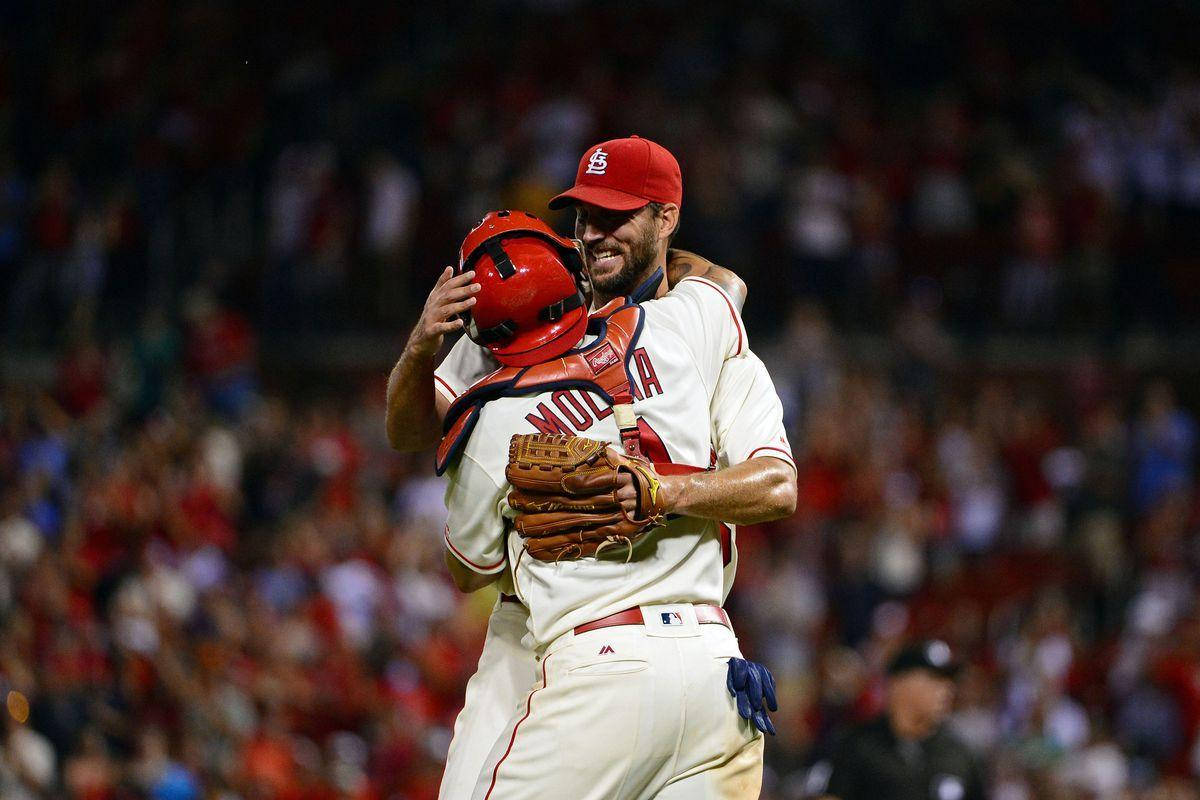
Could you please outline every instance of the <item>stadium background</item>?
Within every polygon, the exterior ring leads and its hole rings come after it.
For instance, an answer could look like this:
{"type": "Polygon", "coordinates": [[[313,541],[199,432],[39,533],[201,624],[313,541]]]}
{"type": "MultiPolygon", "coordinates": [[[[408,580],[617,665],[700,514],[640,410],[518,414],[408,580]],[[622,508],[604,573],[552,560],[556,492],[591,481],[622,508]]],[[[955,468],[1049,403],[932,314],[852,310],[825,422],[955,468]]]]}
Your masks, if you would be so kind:
{"type": "Polygon", "coordinates": [[[782,395],[800,469],[800,506],[792,519],[740,531],[741,567],[730,607],[747,653],[769,664],[780,682],[779,736],[767,745],[766,799],[797,799],[837,727],[879,708],[881,664],[905,634],[940,634],[968,660],[953,724],[987,760],[995,798],[1193,798],[1200,767],[1200,611],[1197,606],[1196,404],[1200,346],[1200,12],[1190,2],[765,2],[750,9],[670,1],[611,4],[565,1],[322,7],[213,2],[0,3],[0,323],[4,337],[0,405],[0,781],[3,798],[432,799],[463,684],[473,669],[490,601],[455,594],[440,562],[441,491],[427,455],[395,455],[383,440],[383,380],[433,279],[470,225],[491,207],[544,208],[590,142],[635,131],[668,145],[684,165],[682,245],[735,269],[751,288],[744,316],[782,395]]]}

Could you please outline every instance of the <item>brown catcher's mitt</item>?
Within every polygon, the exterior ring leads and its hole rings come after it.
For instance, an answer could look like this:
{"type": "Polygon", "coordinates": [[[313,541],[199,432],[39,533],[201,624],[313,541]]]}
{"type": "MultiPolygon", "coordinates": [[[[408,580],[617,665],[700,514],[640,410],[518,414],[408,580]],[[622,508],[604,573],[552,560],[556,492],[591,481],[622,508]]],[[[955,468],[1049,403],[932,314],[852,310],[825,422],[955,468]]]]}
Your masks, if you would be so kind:
{"type": "Polygon", "coordinates": [[[517,513],[514,523],[530,555],[544,562],[595,556],[609,546],[625,546],[627,559],[638,536],[666,521],[658,476],[650,463],[624,455],[609,443],[573,436],[546,434],[520,434],[512,436],[506,475],[512,487],[507,502],[517,513]],[[629,474],[637,494],[637,507],[633,516],[626,513],[617,497],[620,472],[629,474]]]}

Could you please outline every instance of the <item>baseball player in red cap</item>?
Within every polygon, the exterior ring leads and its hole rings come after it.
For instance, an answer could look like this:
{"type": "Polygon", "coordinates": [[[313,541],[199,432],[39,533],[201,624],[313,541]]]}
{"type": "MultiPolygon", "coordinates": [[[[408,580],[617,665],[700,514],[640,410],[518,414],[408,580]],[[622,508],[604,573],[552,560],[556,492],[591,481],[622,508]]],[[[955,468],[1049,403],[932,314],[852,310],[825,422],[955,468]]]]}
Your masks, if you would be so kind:
{"type": "Polygon", "coordinates": [[[574,186],[550,200],[549,207],[554,210],[573,204],[577,210],[575,236],[583,242],[592,285],[601,304],[620,294],[631,294],[657,255],[659,239],[665,235],[669,243],[679,225],[682,199],[682,182],[679,164],[673,155],[658,143],[636,136],[602,142],[587,152],[579,165],[574,186]]]}
{"type": "MultiPolygon", "coordinates": [[[[685,276],[704,276],[724,289],[739,309],[746,291],[738,277],[691,254],[671,251],[663,270],[664,239],[668,241],[678,227],[682,186],[678,163],[664,147],[638,136],[604,142],[587,150],[580,162],[574,186],[553,200],[555,208],[574,203],[577,211],[576,235],[584,242],[585,259],[593,280],[593,306],[624,293],[638,300],[659,296],[685,276]]],[[[473,306],[473,275],[469,272],[453,277],[448,269],[430,296],[420,322],[389,382],[388,437],[398,449],[420,449],[437,436],[434,426],[420,427],[425,402],[440,420],[452,400],[497,366],[485,350],[463,337],[432,377],[432,359],[443,334],[461,327],[454,315],[473,306]],[[419,390],[434,380],[436,392],[433,398],[419,390]]],[[[528,613],[512,598],[507,576],[501,579],[503,596],[493,613],[478,670],[468,686],[465,706],[457,721],[440,797],[466,797],[494,735],[495,725],[503,723],[514,698],[523,698],[533,678],[533,654],[519,642],[527,627],[528,613]]],[[[766,376],[760,362],[751,357],[729,361],[716,387],[740,385],[766,376]]],[[[762,690],[738,699],[745,716],[757,716],[766,729],[762,690]]],[[[726,449],[742,447],[734,435],[716,450],[724,461],[726,449]]],[[[731,430],[731,420],[722,420],[714,410],[714,430],[731,430]]],[[[726,592],[732,580],[734,560],[727,571],[726,592]]]]}

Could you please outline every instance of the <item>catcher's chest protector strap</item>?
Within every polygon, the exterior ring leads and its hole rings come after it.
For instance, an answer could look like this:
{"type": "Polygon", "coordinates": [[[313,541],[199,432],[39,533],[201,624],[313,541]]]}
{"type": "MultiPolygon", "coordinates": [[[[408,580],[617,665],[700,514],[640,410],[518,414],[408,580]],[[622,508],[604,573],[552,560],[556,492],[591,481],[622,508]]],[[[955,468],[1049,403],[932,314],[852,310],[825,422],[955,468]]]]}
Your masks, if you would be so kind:
{"type": "Polygon", "coordinates": [[[615,301],[596,313],[589,323],[589,331],[595,326],[599,339],[583,348],[570,351],[557,359],[528,367],[504,367],[485,377],[461,395],[448,409],[444,422],[444,434],[436,453],[435,471],[441,476],[463,448],[485,403],[496,398],[534,394],[561,389],[578,389],[598,393],[607,403],[632,402],[628,362],[642,329],[644,311],[636,305],[622,305],[615,301]]]}

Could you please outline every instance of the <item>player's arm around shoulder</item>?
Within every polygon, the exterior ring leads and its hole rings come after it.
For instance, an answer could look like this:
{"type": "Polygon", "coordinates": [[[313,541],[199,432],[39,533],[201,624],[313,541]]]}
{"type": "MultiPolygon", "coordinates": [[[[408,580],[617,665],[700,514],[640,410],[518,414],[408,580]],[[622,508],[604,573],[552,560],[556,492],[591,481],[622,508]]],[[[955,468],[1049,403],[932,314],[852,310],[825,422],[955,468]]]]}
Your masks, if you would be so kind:
{"type": "Polygon", "coordinates": [[[746,351],[748,339],[740,313],[728,292],[706,276],[689,275],[681,279],[667,294],[641,304],[648,324],[672,332],[689,359],[696,365],[706,391],[711,393],[722,363],[729,358],[740,355],[746,351]]]}
{"type": "Polygon", "coordinates": [[[686,250],[671,248],[667,255],[667,275],[668,287],[675,287],[680,280],[689,277],[704,277],[720,286],[730,297],[739,313],[742,309],[748,292],[747,286],[736,273],[725,267],[720,266],[697,254],[686,250]]]}
{"type": "Polygon", "coordinates": [[[400,357],[389,375],[386,393],[385,429],[389,444],[398,451],[416,451],[436,445],[441,420],[448,405],[439,393],[431,390],[434,380],[434,361],[446,334],[461,329],[463,321],[457,315],[473,306],[480,286],[473,282],[474,272],[470,271],[455,276],[452,267],[446,266],[430,293],[400,357]]]}
{"type": "Polygon", "coordinates": [[[796,467],[782,418],[782,407],[765,366],[752,351],[746,350],[739,355],[725,359],[721,366],[710,406],[713,444],[724,467],[716,471],[677,476],[663,476],[664,493],[671,510],[677,513],[742,524],[771,521],[794,513],[797,501],[796,467]]]}
{"type": "MultiPolygon", "coordinates": [[[[764,366],[750,351],[742,355],[726,359],[718,379],[712,412],[719,451],[724,454],[729,465],[717,470],[678,475],[664,474],[656,476],[664,512],[742,525],[766,522],[789,516],[795,511],[798,492],[795,465],[782,423],[782,411],[764,366]]],[[[629,508],[637,508],[637,494],[626,474],[619,476],[618,498],[629,508]]]]}

